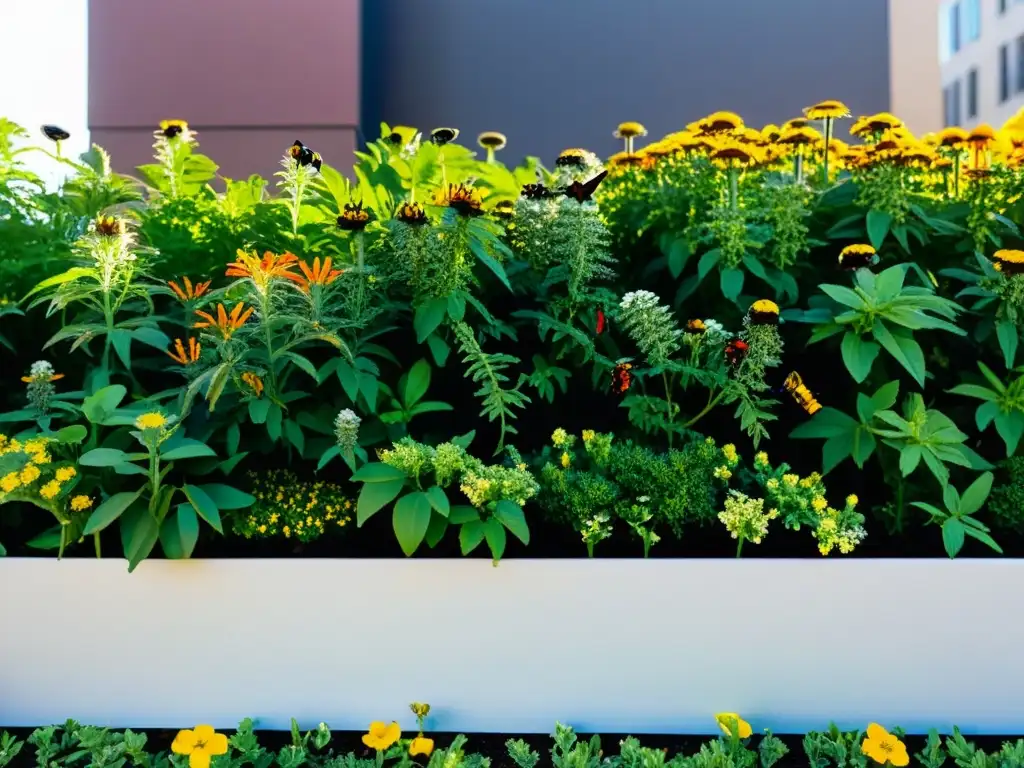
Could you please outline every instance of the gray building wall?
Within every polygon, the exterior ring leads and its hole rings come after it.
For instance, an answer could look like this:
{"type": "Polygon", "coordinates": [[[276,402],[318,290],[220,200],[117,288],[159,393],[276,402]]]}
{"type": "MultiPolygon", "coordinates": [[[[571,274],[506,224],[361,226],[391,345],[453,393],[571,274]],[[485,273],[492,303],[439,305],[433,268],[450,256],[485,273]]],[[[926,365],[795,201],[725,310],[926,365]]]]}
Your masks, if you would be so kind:
{"type": "Polygon", "coordinates": [[[482,130],[500,130],[509,137],[508,161],[533,153],[548,163],[565,147],[582,146],[606,156],[620,145],[610,134],[622,120],[640,120],[655,139],[717,109],[737,110],[751,126],[783,121],[818,99],[841,98],[856,115],[887,110],[890,104],[888,0],[364,0],[362,126],[369,139],[377,136],[379,120],[429,129],[443,124],[460,128],[467,144],[482,130]]]}

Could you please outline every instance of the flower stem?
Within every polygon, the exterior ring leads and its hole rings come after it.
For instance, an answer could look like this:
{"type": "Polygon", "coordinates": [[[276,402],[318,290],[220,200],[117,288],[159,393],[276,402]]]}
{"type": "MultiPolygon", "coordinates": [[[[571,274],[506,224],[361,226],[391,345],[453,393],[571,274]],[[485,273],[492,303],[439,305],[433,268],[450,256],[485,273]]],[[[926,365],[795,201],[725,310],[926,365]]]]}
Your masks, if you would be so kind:
{"type": "Polygon", "coordinates": [[[829,151],[831,140],[833,118],[829,117],[824,117],[824,137],[825,141],[823,167],[823,183],[826,188],[829,182],[829,151]]]}
{"type": "Polygon", "coordinates": [[[735,212],[738,208],[738,171],[734,164],[730,166],[728,174],[729,178],[729,194],[730,208],[735,212]]]}
{"type": "Polygon", "coordinates": [[[741,553],[745,539],[746,538],[740,535],[736,552],[736,558],[741,558],[741,553]]]}
{"type": "Polygon", "coordinates": [[[100,532],[96,531],[93,535],[95,552],[97,559],[101,559],[102,556],[101,551],[101,545],[100,532]]]}
{"type": "Polygon", "coordinates": [[[269,294],[270,288],[268,285],[266,294],[261,294],[260,304],[261,320],[264,332],[264,339],[267,352],[267,358],[269,378],[272,392],[276,395],[276,376],[274,360],[273,347],[272,331],[270,323],[270,298],[269,294]]]}
{"type": "Polygon", "coordinates": [[[693,417],[684,424],[682,425],[683,429],[689,428],[691,426],[713,409],[721,400],[725,394],[725,390],[721,390],[717,395],[712,398],[709,395],[709,400],[705,407],[693,417]]]}
{"type": "Polygon", "coordinates": [[[960,189],[960,172],[961,154],[959,150],[957,150],[954,157],[954,197],[959,199],[960,189]]]}

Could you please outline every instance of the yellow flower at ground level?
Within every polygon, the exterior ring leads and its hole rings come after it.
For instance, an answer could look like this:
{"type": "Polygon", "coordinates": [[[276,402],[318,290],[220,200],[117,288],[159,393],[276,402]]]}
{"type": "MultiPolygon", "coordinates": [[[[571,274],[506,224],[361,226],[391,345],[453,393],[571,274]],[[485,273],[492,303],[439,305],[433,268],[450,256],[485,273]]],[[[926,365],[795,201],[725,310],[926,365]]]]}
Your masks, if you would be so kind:
{"type": "Polygon", "coordinates": [[[77,512],[85,511],[92,507],[93,502],[89,496],[82,494],[73,497],[70,502],[70,507],[72,511],[77,512]]]}
{"type": "Polygon", "coordinates": [[[21,483],[26,485],[31,483],[38,479],[41,473],[38,467],[34,465],[28,465],[21,470],[20,477],[21,483]]]}
{"type": "Polygon", "coordinates": [[[434,748],[434,740],[423,736],[419,736],[411,740],[409,747],[409,754],[412,756],[421,755],[429,757],[434,748]]]}
{"type": "Polygon", "coordinates": [[[181,730],[172,742],[171,749],[174,753],[189,756],[189,768],[209,768],[212,756],[226,754],[228,750],[228,740],[224,734],[216,733],[213,727],[209,725],[199,725],[192,729],[181,730]]]}
{"type": "Polygon", "coordinates": [[[69,481],[77,475],[75,468],[70,466],[65,466],[57,469],[55,475],[55,479],[61,483],[69,481]]]}
{"type": "Polygon", "coordinates": [[[861,751],[867,756],[876,762],[883,765],[888,763],[897,768],[902,768],[909,764],[909,757],[906,747],[903,742],[880,725],[876,723],[872,723],[867,726],[866,737],[861,745],[861,751]]]}
{"type": "Polygon", "coordinates": [[[737,713],[727,712],[715,714],[715,718],[719,726],[727,736],[733,736],[733,729],[735,728],[740,739],[749,738],[752,734],[752,729],[749,723],[741,718],[737,713]]]}
{"type": "Polygon", "coordinates": [[[571,463],[571,455],[567,452],[563,452],[560,458],[560,463],[563,468],[568,468],[571,463]]]}
{"type": "Polygon", "coordinates": [[[167,425],[167,418],[162,414],[158,412],[150,412],[141,415],[135,419],[135,426],[139,429],[145,430],[152,429],[160,429],[167,425]]]}
{"type": "Polygon", "coordinates": [[[51,500],[59,494],[61,488],[60,483],[55,480],[51,480],[42,486],[39,491],[39,495],[46,500],[51,500]]]}
{"type": "Polygon", "coordinates": [[[393,722],[389,725],[379,721],[374,721],[370,724],[368,733],[362,735],[362,742],[368,747],[380,751],[386,750],[400,738],[401,734],[401,730],[398,722],[393,722]]]}

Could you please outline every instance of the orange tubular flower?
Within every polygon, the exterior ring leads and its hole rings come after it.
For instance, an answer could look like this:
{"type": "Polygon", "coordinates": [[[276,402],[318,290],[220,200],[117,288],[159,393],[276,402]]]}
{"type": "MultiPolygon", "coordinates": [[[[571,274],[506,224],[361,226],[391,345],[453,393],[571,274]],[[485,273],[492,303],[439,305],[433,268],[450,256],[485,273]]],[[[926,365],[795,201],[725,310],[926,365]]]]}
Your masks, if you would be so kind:
{"type": "Polygon", "coordinates": [[[173,350],[168,350],[167,353],[171,358],[182,365],[187,366],[192,364],[198,361],[201,353],[201,346],[195,338],[189,336],[188,341],[188,348],[187,353],[182,338],[175,339],[173,350]]]}
{"type": "Polygon", "coordinates": [[[261,397],[264,390],[264,385],[262,379],[254,373],[250,372],[244,372],[241,377],[243,382],[248,386],[256,397],[261,397]]]}
{"type": "Polygon", "coordinates": [[[194,323],[193,328],[215,328],[221,335],[224,340],[228,340],[234,332],[242,326],[255,310],[252,306],[243,312],[243,302],[239,302],[228,315],[223,303],[218,303],[216,317],[204,311],[196,310],[195,314],[203,319],[194,323]]]}
{"type": "Polygon", "coordinates": [[[169,281],[168,285],[181,301],[189,301],[200,297],[207,292],[211,284],[210,280],[193,285],[187,276],[182,278],[183,288],[175,281],[169,281]]]}
{"type": "Polygon", "coordinates": [[[302,282],[302,277],[293,271],[298,260],[295,255],[287,252],[279,255],[266,251],[261,260],[255,252],[250,253],[239,249],[237,253],[238,261],[229,263],[226,276],[246,278],[251,279],[260,293],[265,293],[271,281],[275,279],[287,279],[297,282],[302,282]]]}
{"type": "Polygon", "coordinates": [[[338,278],[344,270],[332,269],[332,261],[330,257],[326,257],[322,265],[319,257],[316,257],[311,268],[304,260],[299,262],[299,266],[306,278],[299,281],[301,289],[308,293],[311,285],[315,284],[322,285],[328,285],[338,278]]]}

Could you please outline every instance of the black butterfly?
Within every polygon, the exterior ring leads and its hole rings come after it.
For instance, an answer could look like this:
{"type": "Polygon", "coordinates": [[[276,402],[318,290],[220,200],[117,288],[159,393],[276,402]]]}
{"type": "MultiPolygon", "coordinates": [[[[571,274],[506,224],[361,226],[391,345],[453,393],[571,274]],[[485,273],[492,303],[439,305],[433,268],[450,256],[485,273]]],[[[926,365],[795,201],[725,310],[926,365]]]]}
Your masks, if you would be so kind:
{"type": "Polygon", "coordinates": [[[564,190],[566,196],[574,199],[581,204],[591,199],[598,186],[608,174],[607,169],[585,183],[574,181],[564,190]]]}
{"type": "Polygon", "coordinates": [[[527,184],[522,187],[521,196],[530,199],[545,199],[553,196],[553,191],[540,183],[527,184]]]}

